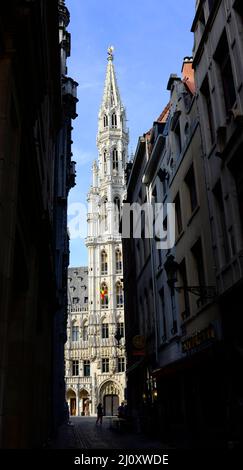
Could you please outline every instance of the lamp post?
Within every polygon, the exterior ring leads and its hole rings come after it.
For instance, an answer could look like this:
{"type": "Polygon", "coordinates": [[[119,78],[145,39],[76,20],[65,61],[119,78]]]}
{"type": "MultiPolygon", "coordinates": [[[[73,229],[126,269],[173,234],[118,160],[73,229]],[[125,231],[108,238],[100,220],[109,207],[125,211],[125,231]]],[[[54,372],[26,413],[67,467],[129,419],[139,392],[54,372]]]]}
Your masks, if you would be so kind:
{"type": "Polygon", "coordinates": [[[164,265],[165,270],[167,275],[167,282],[173,293],[175,291],[180,292],[183,290],[191,293],[199,297],[203,300],[206,299],[214,299],[217,294],[215,286],[196,285],[192,286],[186,286],[188,285],[180,286],[174,286],[177,281],[177,273],[179,269],[179,266],[175,259],[173,255],[169,255],[164,265]]]}

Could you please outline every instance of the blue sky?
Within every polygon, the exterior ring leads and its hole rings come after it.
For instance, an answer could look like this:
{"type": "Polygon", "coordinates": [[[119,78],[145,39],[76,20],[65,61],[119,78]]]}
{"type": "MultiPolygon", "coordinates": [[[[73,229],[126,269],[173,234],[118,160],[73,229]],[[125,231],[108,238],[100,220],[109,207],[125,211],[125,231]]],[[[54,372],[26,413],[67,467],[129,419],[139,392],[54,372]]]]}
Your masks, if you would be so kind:
{"type": "MultiPolygon", "coordinates": [[[[98,112],[102,97],[107,59],[107,47],[112,44],[115,48],[115,57],[114,61],[117,78],[122,100],[126,108],[130,137],[129,152],[135,151],[138,137],[151,128],[153,122],[159,115],[169,99],[169,95],[166,89],[169,76],[172,72],[180,75],[183,57],[192,54],[193,36],[190,31],[195,9],[195,0],[181,0],[174,2],[170,0],[154,0],[150,2],[142,0],[66,0],[66,4],[69,9],[71,17],[69,28],[71,35],[71,56],[68,60],[68,74],[79,83],[78,92],[79,103],[77,107],[78,117],[73,123],[73,158],[77,163],[76,187],[71,190],[69,200],[69,226],[74,215],[72,210],[74,202],[86,204],[86,197],[91,181],[91,171],[92,161],[97,158],[96,140],[98,112]]],[[[75,238],[70,241],[70,266],[82,266],[87,264],[87,252],[83,239],[75,238]]]]}

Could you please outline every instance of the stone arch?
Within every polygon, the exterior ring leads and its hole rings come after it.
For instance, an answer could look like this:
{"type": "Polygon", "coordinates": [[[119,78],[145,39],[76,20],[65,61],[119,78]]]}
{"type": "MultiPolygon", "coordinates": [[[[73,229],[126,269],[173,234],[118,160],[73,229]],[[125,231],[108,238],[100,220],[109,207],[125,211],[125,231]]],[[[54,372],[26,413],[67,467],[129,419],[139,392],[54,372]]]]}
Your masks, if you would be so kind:
{"type": "Polygon", "coordinates": [[[76,416],[77,414],[77,396],[75,390],[71,387],[69,387],[66,392],[66,399],[68,404],[70,416],[76,416]]]}
{"type": "Polygon", "coordinates": [[[90,407],[91,403],[90,394],[88,390],[84,388],[83,388],[79,391],[80,409],[81,416],[90,416],[90,407]]]}
{"type": "Polygon", "coordinates": [[[111,379],[105,380],[107,381],[102,382],[99,388],[98,393],[98,402],[101,402],[103,407],[104,413],[104,415],[108,416],[113,415],[117,415],[118,409],[119,404],[122,402],[123,398],[123,391],[121,385],[116,381],[111,379]]]}

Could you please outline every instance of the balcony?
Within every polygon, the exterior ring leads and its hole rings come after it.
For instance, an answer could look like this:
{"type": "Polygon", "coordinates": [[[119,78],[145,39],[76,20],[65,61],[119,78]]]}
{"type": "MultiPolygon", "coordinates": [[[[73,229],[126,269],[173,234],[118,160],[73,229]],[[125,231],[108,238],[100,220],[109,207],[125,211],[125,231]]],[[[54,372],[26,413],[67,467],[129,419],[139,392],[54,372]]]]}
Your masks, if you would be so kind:
{"type": "Polygon", "coordinates": [[[87,385],[91,385],[92,381],[92,377],[91,376],[87,377],[81,376],[68,376],[70,377],[65,377],[66,386],[77,385],[79,384],[83,386],[87,385]]]}

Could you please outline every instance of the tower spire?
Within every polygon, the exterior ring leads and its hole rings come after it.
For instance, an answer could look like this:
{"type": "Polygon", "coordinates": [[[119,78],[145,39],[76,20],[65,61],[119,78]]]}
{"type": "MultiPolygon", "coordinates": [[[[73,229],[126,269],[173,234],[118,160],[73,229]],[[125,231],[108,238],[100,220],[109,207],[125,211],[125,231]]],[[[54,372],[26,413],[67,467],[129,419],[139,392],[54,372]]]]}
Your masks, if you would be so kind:
{"type": "Polygon", "coordinates": [[[104,106],[107,110],[111,108],[120,104],[121,106],[121,100],[115,73],[114,65],[113,60],[114,62],[114,48],[115,47],[111,46],[108,49],[108,59],[107,57],[108,62],[107,66],[105,83],[102,103],[101,107],[104,108],[104,106]]]}

